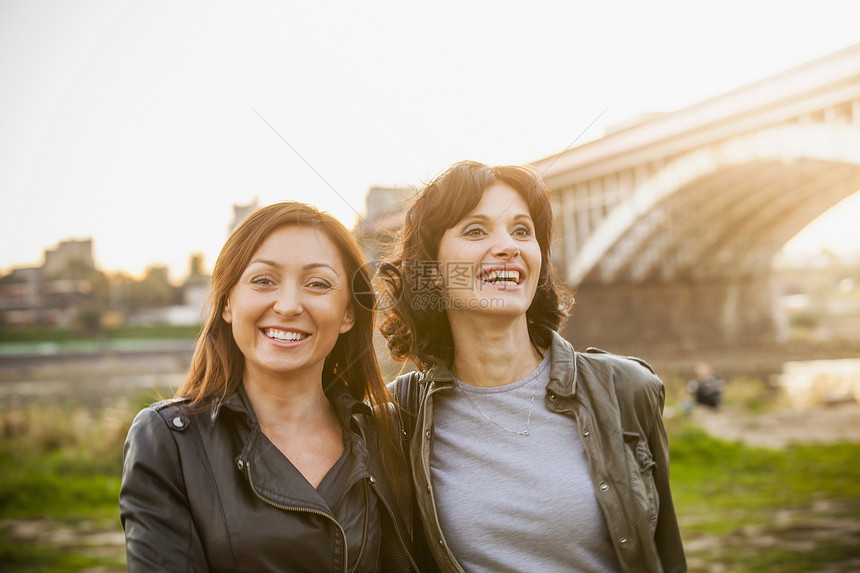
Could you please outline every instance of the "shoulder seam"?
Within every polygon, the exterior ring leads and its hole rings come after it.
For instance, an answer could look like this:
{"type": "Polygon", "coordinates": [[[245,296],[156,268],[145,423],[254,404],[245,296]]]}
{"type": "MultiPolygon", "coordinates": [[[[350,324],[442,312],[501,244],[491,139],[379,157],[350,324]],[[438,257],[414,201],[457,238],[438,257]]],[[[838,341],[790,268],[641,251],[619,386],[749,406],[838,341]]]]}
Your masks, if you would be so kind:
{"type": "Polygon", "coordinates": [[[166,399],[155,403],[150,406],[162,419],[171,430],[178,431],[185,431],[190,425],[191,420],[185,409],[180,407],[190,400],[187,398],[175,398],[171,399],[166,399]]]}
{"type": "Polygon", "coordinates": [[[154,403],[148,406],[156,411],[159,411],[163,409],[190,401],[190,398],[170,398],[168,399],[164,399],[154,403]]]}
{"type": "Polygon", "coordinates": [[[615,357],[633,361],[643,366],[652,374],[656,375],[654,368],[645,360],[635,356],[622,355],[616,354],[594,347],[588,347],[585,352],[585,354],[595,354],[610,357],[615,357]]]}

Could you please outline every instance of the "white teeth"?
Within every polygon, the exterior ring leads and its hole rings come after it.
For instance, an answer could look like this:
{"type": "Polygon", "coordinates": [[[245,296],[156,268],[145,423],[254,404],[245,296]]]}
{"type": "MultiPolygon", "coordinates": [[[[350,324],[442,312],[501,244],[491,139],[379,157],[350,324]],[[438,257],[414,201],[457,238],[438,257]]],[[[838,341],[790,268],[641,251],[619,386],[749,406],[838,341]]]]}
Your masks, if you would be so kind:
{"type": "Polygon", "coordinates": [[[265,333],[268,337],[282,341],[297,341],[306,338],[309,334],[290,331],[283,331],[270,328],[265,330],[265,333]]]}
{"type": "Polygon", "coordinates": [[[500,282],[519,284],[520,272],[513,270],[493,270],[486,274],[483,278],[484,281],[493,283],[500,282]]]}

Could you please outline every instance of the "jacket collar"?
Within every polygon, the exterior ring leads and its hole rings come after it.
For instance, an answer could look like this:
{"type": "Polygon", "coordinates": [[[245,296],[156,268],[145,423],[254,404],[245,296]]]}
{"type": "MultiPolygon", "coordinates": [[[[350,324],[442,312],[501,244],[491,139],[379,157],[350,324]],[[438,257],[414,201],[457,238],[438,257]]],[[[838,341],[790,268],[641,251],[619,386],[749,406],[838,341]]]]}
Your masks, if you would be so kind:
{"type": "Polygon", "coordinates": [[[239,385],[239,390],[220,401],[213,400],[213,404],[210,413],[211,422],[214,425],[223,409],[241,414],[243,414],[250,419],[253,424],[256,424],[256,418],[248,402],[242,385],[239,385]]]}
{"type": "Polygon", "coordinates": [[[420,382],[434,382],[443,387],[452,386],[454,385],[454,379],[449,366],[443,362],[438,362],[427,370],[424,376],[421,377],[420,382]]]}
{"type": "Polygon", "coordinates": [[[550,380],[547,386],[548,391],[561,396],[573,396],[576,392],[577,369],[576,354],[572,345],[557,332],[553,331],[552,335],[551,350],[550,380]]]}
{"type": "Polygon", "coordinates": [[[348,429],[350,419],[356,415],[363,415],[372,416],[372,409],[368,404],[353,397],[350,393],[348,388],[342,379],[338,378],[324,385],[324,391],[327,397],[334,407],[344,427],[348,429]]]}
{"type": "MultiPolygon", "coordinates": [[[[324,389],[326,396],[334,407],[339,419],[344,427],[349,427],[349,421],[354,414],[372,415],[372,411],[369,405],[352,397],[345,383],[340,378],[328,384],[324,389]]],[[[245,392],[244,386],[240,385],[238,391],[224,399],[220,403],[216,402],[213,406],[210,413],[211,421],[215,423],[221,412],[225,409],[246,416],[252,425],[258,425],[256,416],[245,392]]]]}

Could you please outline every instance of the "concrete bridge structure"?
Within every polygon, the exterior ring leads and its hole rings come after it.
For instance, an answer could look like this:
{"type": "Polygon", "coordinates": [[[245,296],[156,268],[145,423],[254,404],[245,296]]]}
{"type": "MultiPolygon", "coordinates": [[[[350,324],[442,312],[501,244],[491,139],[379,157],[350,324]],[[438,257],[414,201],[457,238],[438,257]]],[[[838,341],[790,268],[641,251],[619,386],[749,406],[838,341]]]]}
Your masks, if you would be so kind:
{"type": "Polygon", "coordinates": [[[860,44],[675,112],[654,116],[608,133],[604,137],[533,163],[544,177],[551,192],[556,220],[555,268],[576,292],[574,311],[563,333],[578,346],[593,345],[629,352],[691,352],[773,343],[780,337],[769,279],[773,256],[805,226],[835,204],[860,190],[860,44]]]}

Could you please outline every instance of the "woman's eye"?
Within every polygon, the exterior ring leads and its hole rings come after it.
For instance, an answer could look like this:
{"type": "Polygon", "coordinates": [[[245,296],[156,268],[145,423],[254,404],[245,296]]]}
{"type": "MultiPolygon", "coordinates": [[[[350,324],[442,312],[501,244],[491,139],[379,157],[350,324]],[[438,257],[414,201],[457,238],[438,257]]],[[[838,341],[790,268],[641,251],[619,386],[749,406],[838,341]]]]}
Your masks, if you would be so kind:
{"type": "Polygon", "coordinates": [[[515,228],[512,234],[517,237],[531,237],[532,233],[530,228],[523,226],[515,228]]]}
{"type": "Polygon", "coordinates": [[[268,276],[259,276],[252,278],[250,282],[255,285],[266,286],[273,284],[274,281],[268,276]]]}
{"type": "Polygon", "coordinates": [[[478,237],[482,236],[486,234],[484,230],[480,227],[474,226],[464,228],[463,235],[467,237],[478,237]]]}
{"type": "Polygon", "coordinates": [[[320,290],[326,290],[332,288],[332,284],[326,280],[320,279],[314,279],[307,284],[312,288],[320,290]]]}

